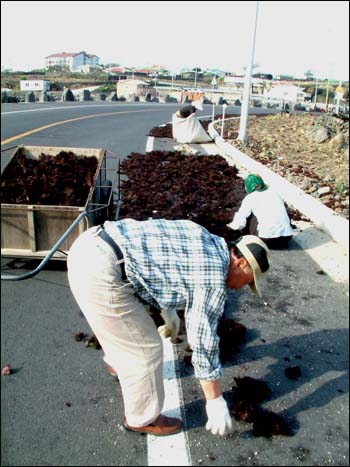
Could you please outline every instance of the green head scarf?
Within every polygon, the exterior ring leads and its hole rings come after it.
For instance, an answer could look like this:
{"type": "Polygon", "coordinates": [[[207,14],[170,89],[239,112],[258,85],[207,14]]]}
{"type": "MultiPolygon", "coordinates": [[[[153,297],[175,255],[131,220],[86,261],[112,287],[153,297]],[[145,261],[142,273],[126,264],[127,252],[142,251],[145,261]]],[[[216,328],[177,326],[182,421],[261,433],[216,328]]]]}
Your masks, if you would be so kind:
{"type": "Polygon", "coordinates": [[[255,174],[249,174],[245,179],[244,181],[245,185],[245,189],[248,194],[249,194],[255,191],[264,191],[268,188],[265,184],[261,177],[255,174]]]}

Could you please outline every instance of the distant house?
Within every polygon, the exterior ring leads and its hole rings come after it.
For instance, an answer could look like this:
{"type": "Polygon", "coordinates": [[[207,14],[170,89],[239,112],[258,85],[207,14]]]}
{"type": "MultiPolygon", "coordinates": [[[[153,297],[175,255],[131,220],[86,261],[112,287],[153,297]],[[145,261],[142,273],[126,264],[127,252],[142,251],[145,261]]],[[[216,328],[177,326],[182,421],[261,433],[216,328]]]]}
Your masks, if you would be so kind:
{"type": "Polygon", "coordinates": [[[156,95],[155,89],[145,82],[141,80],[135,79],[128,79],[124,80],[120,80],[117,84],[117,91],[118,97],[122,96],[126,98],[133,96],[147,96],[149,93],[152,97],[156,95]]]}
{"type": "Polygon", "coordinates": [[[50,81],[46,80],[20,80],[20,90],[23,91],[49,91],[50,89],[50,81]]]}
{"type": "Polygon", "coordinates": [[[105,68],[103,71],[107,73],[123,74],[125,73],[127,69],[121,66],[112,66],[114,67],[105,68]]]}
{"type": "Polygon", "coordinates": [[[77,67],[77,71],[85,74],[90,73],[97,70],[98,69],[100,69],[100,66],[88,64],[84,64],[86,65],[81,65],[77,67]]]}
{"type": "Polygon", "coordinates": [[[285,85],[276,86],[271,89],[267,94],[267,98],[272,100],[276,99],[295,103],[300,102],[304,102],[306,93],[300,87],[292,85],[287,85],[283,84],[285,85]]]}
{"type": "Polygon", "coordinates": [[[231,85],[244,84],[245,82],[245,76],[241,75],[242,76],[234,76],[230,75],[232,76],[225,76],[224,79],[224,84],[231,85]]]}
{"type": "Polygon", "coordinates": [[[207,69],[203,71],[203,76],[211,76],[215,77],[224,78],[227,74],[226,72],[218,69],[207,69]]]}
{"type": "Polygon", "coordinates": [[[89,65],[93,67],[99,65],[99,58],[95,55],[88,54],[84,51],[76,53],[67,53],[65,52],[53,54],[45,57],[45,64],[46,68],[57,67],[71,71],[78,71],[80,66],[89,65]]]}

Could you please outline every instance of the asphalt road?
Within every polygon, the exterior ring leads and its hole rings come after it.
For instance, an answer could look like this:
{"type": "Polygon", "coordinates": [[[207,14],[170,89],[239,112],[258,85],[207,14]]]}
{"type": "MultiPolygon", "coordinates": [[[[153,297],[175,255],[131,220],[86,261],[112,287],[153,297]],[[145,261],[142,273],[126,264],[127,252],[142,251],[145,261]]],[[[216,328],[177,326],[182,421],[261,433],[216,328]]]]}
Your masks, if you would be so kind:
{"type": "MultiPolygon", "coordinates": [[[[191,369],[184,366],[180,358],[178,370],[183,392],[186,436],[193,465],[293,465],[308,466],[349,465],[348,444],[349,427],[348,412],[348,287],[334,282],[327,274],[320,273],[320,266],[293,241],[288,252],[272,252],[273,264],[264,299],[255,299],[248,290],[229,294],[226,312],[248,328],[247,342],[224,369],[223,388],[228,399],[234,376],[249,376],[264,379],[272,389],[273,397],[263,406],[285,416],[293,427],[293,435],[288,437],[278,436],[271,439],[253,436],[251,424],[234,422],[234,431],[229,437],[221,438],[208,434],[204,428],[205,420],[204,401],[191,369]],[[284,368],[299,364],[302,377],[293,381],[286,378],[284,368]]],[[[69,290],[64,263],[54,262],[33,279],[16,282],[1,282],[1,367],[8,363],[16,370],[12,375],[1,377],[1,466],[106,466],[147,466],[147,437],[124,432],[120,426],[123,410],[120,386],[106,373],[100,352],[74,340],[74,332],[91,333],[69,290]]],[[[94,103],[58,103],[2,105],[2,141],[51,123],[74,120],[32,133],[2,145],[2,149],[17,144],[105,148],[124,157],[132,151],[145,152],[146,132],[154,126],[169,121],[176,106],[159,104],[94,103]],[[76,120],[72,119],[101,114],[106,115],[76,120]],[[58,110],[43,110],[51,106],[58,110]]],[[[33,263],[2,258],[2,272],[19,274],[34,269],[33,263]]],[[[211,115],[211,105],[199,114],[211,115]]],[[[2,153],[2,165],[6,158],[6,153],[2,153]]]]}

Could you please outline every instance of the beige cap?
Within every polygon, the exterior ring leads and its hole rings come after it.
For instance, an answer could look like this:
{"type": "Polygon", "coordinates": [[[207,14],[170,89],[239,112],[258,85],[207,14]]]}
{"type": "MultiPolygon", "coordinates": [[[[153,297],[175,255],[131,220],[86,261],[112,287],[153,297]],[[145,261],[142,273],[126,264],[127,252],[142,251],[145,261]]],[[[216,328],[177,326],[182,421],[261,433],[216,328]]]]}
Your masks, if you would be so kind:
{"type": "Polygon", "coordinates": [[[270,252],[267,246],[259,237],[252,235],[244,235],[235,245],[247,261],[254,275],[254,282],[249,285],[253,292],[262,298],[262,283],[261,279],[270,267],[270,252]]]}

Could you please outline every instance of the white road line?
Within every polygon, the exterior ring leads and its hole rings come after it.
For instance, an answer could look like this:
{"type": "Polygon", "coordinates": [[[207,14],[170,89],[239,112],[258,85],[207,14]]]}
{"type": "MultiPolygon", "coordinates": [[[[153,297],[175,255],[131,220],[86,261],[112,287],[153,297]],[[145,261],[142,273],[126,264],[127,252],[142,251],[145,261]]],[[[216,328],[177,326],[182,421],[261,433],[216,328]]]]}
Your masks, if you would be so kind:
{"type": "MultiPolygon", "coordinates": [[[[186,432],[182,431],[174,435],[163,437],[147,435],[148,451],[148,466],[192,466],[191,459],[188,447],[186,432]]],[[[174,348],[169,339],[163,339],[164,355],[164,368],[163,372],[165,392],[165,400],[162,412],[165,415],[182,419],[180,407],[183,403],[180,386],[180,382],[177,381],[176,376],[174,357],[174,348]]]]}
{"type": "MultiPolygon", "coordinates": [[[[7,112],[2,112],[1,115],[10,115],[19,113],[32,112],[43,111],[48,110],[52,110],[73,109],[79,108],[104,107],[113,107],[113,104],[107,105],[109,104],[102,104],[100,105],[96,104],[94,105],[84,105],[57,107],[49,107],[34,109],[28,109],[15,111],[7,112]]],[[[146,105],[148,104],[140,103],[134,103],[131,105],[135,106],[139,106],[146,105]]],[[[152,104],[152,107],[158,105],[156,104],[152,104]]],[[[164,106],[164,104],[157,104],[160,106],[164,106]]],[[[122,105],[118,108],[123,109],[122,105]]],[[[173,105],[175,104],[171,104],[169,105],[173,105]]]]}
{"type": "Polygon", "coordinates": [[[102,105],[82,105],[74,106],[54,107],[48,107],[35,109],[17,110],[19,111],[4,112],[0,115],[6,115],[10,114],[10,115],[18,113],[33,112],[49,110],[56,110],[71,109],[91,107],[111,107],[111,105],[104,104],[102,105]]]}

